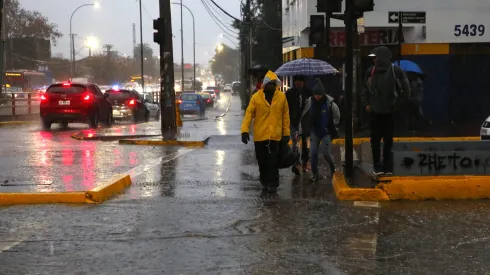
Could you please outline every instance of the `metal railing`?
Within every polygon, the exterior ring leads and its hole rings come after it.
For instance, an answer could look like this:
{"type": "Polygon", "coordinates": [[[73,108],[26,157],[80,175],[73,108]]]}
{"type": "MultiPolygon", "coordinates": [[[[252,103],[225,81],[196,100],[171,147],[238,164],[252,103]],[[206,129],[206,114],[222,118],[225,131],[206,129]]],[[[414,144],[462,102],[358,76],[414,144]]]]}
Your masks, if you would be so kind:
{"type": "Polygon", "coordinates": [[[41,93],[37,92],[5,92],[0,95],[0,121],[33,119],[40,111],[40,99],[41,93]]]}

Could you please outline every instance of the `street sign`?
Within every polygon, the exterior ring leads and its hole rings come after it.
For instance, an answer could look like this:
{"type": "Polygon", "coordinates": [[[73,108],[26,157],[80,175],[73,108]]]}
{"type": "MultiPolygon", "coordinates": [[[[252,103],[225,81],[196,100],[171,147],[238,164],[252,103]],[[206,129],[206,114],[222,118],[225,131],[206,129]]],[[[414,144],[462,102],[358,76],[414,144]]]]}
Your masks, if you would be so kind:
{"type": "Polygon", "coordinates": [[[411,24],[426,24],[426,12],[402,11],[404,12],[388,12],[388,23],[399,23],[399,20],[401,16],[402,23],[411,24]]]}

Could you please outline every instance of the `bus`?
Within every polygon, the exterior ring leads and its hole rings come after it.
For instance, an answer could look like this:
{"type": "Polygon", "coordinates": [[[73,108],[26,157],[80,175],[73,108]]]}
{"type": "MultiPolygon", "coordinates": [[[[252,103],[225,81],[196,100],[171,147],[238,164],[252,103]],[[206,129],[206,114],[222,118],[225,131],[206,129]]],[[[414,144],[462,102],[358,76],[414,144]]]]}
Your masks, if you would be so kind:
{"type": "Polygon", "coordinates": [[[43,91],[51,84],[48,78],[44,73],[35,71],[21,70],[15,71],[8,71],[4,72],[3,82],[6,92],[28,92],[43,91]]]}

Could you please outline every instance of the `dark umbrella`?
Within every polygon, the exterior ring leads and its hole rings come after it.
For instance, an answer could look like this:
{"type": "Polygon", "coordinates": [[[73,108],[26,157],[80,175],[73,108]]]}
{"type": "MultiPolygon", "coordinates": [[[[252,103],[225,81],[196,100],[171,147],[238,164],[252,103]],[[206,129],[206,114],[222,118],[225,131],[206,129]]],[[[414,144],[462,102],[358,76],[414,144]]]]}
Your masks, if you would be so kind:
{"type": "Polygon", "coordinates": [[[270,70],[267,65],[255,65],[248,69],[248,74],[256,77],[258,75],[265,74],[270,70]]]}

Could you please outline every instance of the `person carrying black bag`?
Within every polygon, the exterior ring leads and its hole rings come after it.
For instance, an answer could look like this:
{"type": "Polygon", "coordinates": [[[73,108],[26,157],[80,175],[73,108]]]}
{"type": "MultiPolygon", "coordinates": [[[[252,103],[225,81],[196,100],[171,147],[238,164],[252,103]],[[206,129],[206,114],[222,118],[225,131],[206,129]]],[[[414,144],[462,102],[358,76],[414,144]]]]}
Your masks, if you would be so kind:
{"type": "Polygon", "coordinates": [[[285,94],[278,88],[281,86],[278,77],[270,70],[266,75],[263,81],[262,88],[255,93],[251,99],[241,126],[241,138],[243,143],[246,144],[250,141],[249,130],[253,120],[253,133],[256,158],[258,162],[260,177],[260,182],[266,192],[275,193],[279,184],[279,169],[281,165],[281,156],[280,152],[281,144],[288,143],[290,138],[290,127],[289,110],[285,94]]]}

